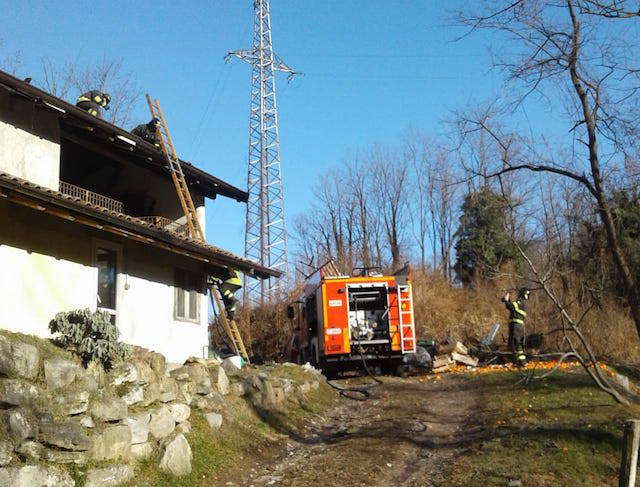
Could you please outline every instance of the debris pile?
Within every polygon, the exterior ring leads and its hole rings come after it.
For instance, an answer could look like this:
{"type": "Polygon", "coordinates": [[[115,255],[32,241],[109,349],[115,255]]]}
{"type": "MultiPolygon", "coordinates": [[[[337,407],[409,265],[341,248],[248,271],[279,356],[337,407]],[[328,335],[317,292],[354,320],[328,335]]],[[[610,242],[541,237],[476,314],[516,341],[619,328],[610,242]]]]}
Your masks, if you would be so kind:
{"type": "Polygon", "coordinates": [[[467,348],[461,342],[457,341],[456,342],[444,344],[438,347],[436,355],[433,364],[433,373],[439,373],[447,371],[458,365],[474,367],[478,367],[478,359],[470,356],[467,348]]]}

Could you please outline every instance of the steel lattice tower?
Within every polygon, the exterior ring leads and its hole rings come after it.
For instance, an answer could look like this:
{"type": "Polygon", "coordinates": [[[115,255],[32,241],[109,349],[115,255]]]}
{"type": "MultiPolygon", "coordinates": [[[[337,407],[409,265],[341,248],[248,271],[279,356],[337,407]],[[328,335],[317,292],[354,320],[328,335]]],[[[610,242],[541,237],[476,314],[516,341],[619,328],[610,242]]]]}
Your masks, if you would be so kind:
{"type": "Polygon", "coordinates": [[[234,56],[246,61],[252,66],[251,81],[250,128],[247,187],[249,195],[246,216],[245,257],[258,262],[265,266],[285,272],[285,277],[278,279],[258,280],[245,278],[244,296],[246,302],[253,304],[268,302],[272,298],[277,297],[286,289],[288,266],[288,257],[282,182],[276,98],[275,71],[283,71],[291,77],[296,73],[273,52],[269,4],[269,0],[254,0],[254,32],[252,49],[232,51],[227,54],[227,60],[234,56]]]}

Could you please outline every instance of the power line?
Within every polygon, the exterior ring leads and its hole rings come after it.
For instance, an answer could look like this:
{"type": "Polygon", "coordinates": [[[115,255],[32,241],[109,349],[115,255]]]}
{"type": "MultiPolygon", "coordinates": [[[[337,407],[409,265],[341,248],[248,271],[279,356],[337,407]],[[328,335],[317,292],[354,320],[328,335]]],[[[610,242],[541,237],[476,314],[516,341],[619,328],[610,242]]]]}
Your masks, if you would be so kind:
{"type": "Polygon", "coordinates": [[[200,121],[196,130],[190,146],[190,152],[194,146],[200,135],[205,119],[206,119],[212,103],[217,93],[220,82],[224,74],[228,75],[229,70],[225,65],[220,72],[207,102],[206,107],[202,114],[200,121]]]}
{"type": "MultiPolygon", "coordinates": [[[[220,85],[220,81],[224,76],[224,81],[222,87],[222,93],[224,93],[224,89],[229,76],[230,72],[225,63],[222,69],[219,71],[217,79],[213,86],[205,109],[202,114],[201,118],[190,146],[190,152],[201,134],[201,130],[204,124],[205,120],[210,120],[215,112],[215,105],[210,117],[207,118],[207,116],[213,101],[216,97],[217,92],[220,85]]],[[[245,38],[248,33],[251,23],[247,21],[242,33],[241,40],[245,38]]],[[[196,149],[194,156],[197,155],[199,149],[196,149]]]]}

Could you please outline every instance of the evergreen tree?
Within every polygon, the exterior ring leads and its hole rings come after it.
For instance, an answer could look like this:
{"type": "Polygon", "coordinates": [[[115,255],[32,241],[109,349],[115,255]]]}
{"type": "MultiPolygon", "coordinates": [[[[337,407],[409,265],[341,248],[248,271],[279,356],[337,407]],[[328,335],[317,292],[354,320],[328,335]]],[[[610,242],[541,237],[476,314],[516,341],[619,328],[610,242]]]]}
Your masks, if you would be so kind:
{"type": "Polygon", "coordinates": [[[494,192],[490,188],[486,187],[479,191],[467,194],[461,208],[460,226],[455,247],[456,251],[456,257],[455,270],[459,281],[466,285],[470,284],[475,275],[490,277],[496,273],[503,264],[509,261],[520,262],[520,257],[516,247],[505,230],[507,204],[503,196],[494,192]]]}
{"type": "MultiPolygon", "coordinates": [[[[571,266],[590,282],[598,292],[606,291],[612,292],[619,296],[625,296],[625,286],[623,280],[610,255],[604,227],[595,217],[598,208],[593,207],[594,215],[582,221],[576,236],[575,246],[573,250],[571,266]]],[[[640,194],[636,191],[619,190],[614,192],[609,204],[612,209],[612,216],[618,238],[623,249],[632,275],[637,283],[640,279],[640,194]]]]}

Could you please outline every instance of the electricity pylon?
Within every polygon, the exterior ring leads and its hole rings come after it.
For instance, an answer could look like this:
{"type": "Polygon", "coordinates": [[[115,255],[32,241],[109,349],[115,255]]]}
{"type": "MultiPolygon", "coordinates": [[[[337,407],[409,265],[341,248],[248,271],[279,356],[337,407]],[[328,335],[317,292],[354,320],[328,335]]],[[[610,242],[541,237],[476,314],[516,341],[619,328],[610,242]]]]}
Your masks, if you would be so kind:
{"type": "Polygon", "coordinates": [[[285,276],[279,279],[258,280],[245,278],[244,294],[245,302],[252,304],[263,303],[280,296],[287,286],[288,259],[284,204],[282,182],[276,98],[275,71],[288,73],[288,80],[296,74],[272,49],[271,23],[270,19],[269,0],[254,0],[254,25],[253,48],[229,52],[226,57],[227,62],[233,55],[252,65],[251,84],[249,155],[247,186],[249,195],[246,216],[245,257],[258,262],[267,267],[283,271],[285,276]]]}

